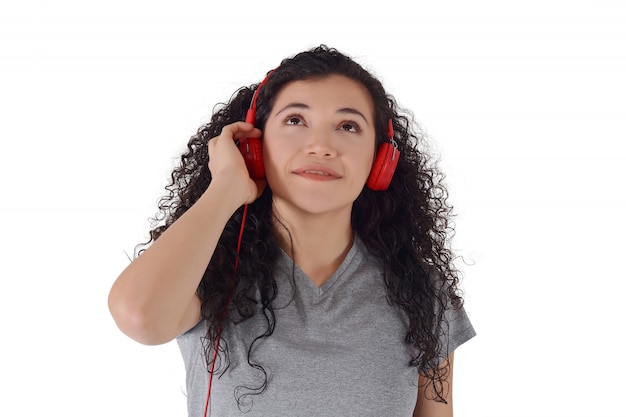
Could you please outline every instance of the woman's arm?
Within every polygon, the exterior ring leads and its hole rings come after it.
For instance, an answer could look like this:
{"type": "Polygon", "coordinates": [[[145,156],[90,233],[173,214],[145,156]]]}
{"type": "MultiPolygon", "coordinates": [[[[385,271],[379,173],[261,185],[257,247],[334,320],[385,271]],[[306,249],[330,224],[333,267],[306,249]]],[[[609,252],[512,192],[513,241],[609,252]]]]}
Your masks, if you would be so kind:
{"type": "Polygon", "coordinates": [[[453,365],[454,353],[449,355],[447,361],[442,362],[442,366],[445,366],[446,362],[449,363],[449,368],[444,381],[444,397],[448,404],[438,402],[432,399],[426,398],[425,393],[428,383],[427,379],[420,375],[418,382],[418,397],[413,417],[452,417],[453,415],[452,395],[453,369],[453,365]]]}
{"type": "Polygon", "coordinates": [[[130,337],[143,344],[159,344],[168,342],[197,324],[201,317],[200,310],[201,304],[196,291],[228,220],[240,206],[257,198],[262,190],[262,185],[250,179],[241,156],[232,139],[244,136],[260,138],[261,132],[250,124],[241,122],[224,127],[220,136],[209,141],[210,167],[213,179],[209,187],[196,203],[172,225],[122,272],[113,285],[108,300],[110,311],[119,328],[130,337]]]}

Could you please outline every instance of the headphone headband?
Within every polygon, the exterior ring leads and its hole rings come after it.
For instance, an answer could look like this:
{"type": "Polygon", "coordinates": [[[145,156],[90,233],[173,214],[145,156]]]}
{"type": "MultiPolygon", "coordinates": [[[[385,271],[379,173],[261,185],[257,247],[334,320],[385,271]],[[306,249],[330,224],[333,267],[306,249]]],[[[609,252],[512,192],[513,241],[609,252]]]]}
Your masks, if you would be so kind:
{"type": "Polygon", "coordinates": [[[246,114],[245,122],[249,123],[254,124],[256,119],[256,104],[259,92],[264,85],[268,82],[269,78],[274,72],[276,70],[272,70],[267,73],[265,78],[260,82],[255,91],[252,98],[250,106],[246,114]]]}

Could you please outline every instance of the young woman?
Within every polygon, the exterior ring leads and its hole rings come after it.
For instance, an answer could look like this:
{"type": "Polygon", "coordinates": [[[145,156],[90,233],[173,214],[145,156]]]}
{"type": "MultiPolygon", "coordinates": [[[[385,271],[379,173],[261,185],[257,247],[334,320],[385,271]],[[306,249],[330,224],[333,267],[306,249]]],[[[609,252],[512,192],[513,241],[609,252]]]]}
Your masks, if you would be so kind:
{"type": "Polygon", "coordinates": [[[186,366],[189,415],[246,416],[451,416],[453,351],[475,334],[462,306],[453,256],[448,246],[450,208],[442,178],[425,153],[422,137],[377,80],[353,60],[334,49],[320,46],[285,60],[258,85],[240,89],[190,141],[159,206],[166,223],[152,230],[150,244],[120,275],[110,293],[109,308],[120,329],[139,343],[158,344],[177,339],[186,366]]]}

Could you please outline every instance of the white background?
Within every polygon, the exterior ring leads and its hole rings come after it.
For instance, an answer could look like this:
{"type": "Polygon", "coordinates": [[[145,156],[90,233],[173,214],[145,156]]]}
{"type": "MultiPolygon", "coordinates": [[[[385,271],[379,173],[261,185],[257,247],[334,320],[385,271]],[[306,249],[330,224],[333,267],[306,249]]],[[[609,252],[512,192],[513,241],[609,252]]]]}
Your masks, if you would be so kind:
{"type": "Polygon", "coordinates": [[[457,214],[454,247],[469,265],[462,265],[467,309],[480,335],[457,351],[455,367],[455,411],[457,416],[626,416],[623,394],[626,360],[623,355],[625,214],[626,14],[624,2],[603,0],[435,1],[264,1],[79,1],[9,0],[0,5],[0,327],[0,416],[184,416],[184,370],[175,342],[153,348],[137,344],[118,331],[105,306],[109,288],[128,261],[136,243],[144,240],[171,167],[194,131],[209,118],[213,105],[228,98],[238,87],[257,82],[284,57],[324,42],[345,52],[378,75],[402,105],[411,109],[437,146],[457,214]]]}

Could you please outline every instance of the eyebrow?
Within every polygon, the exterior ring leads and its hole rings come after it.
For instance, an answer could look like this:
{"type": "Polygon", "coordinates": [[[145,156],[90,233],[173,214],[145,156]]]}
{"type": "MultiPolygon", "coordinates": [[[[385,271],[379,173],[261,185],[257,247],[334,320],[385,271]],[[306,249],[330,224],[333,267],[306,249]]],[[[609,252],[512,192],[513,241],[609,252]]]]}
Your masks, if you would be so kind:
{"type": "MultiPolygon", "coordinates": [[[[354,114],[360,116],[368,124],[369,124],[368,120],[363,113],[356,109],[349,107],[344,107],[337,110],[336,113],[347,114],[354,114]]],[[[277,115],[290,108],[296,108],[309,110],[310,106],[304,103],[295,102],[287,105],[280,110],[274,114],[277,115]]]]}

